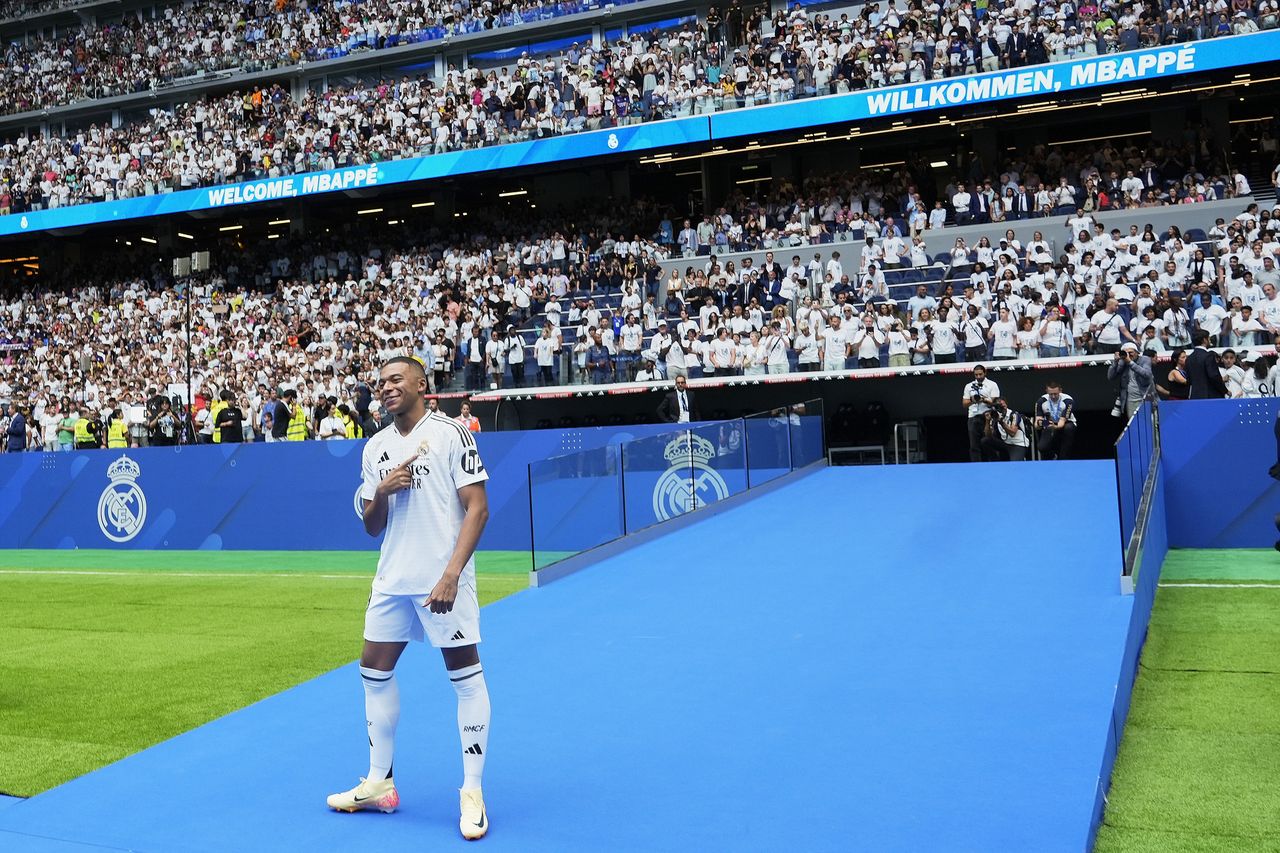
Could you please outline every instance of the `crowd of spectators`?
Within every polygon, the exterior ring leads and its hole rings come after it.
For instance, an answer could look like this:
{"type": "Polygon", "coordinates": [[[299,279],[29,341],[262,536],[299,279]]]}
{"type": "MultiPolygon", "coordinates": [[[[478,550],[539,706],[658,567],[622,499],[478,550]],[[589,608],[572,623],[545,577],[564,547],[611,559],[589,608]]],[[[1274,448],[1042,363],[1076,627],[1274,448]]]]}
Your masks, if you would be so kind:
{"type": "MultiPolygon", "coordinates": [[[[851,13],[812,15],[800,5],[770,13],[767,7],[733,0],[722,9],[711,6],[692,29],[649,44],[639,35],[630,43],[606,44],[583,65],[610,83],[637,68],[633,83],[642,85],[647,72],[673,96],[686,91],[696,107],[710,108],[708,97],[735,98],[738,106],[1007,68],[1274,28],[1278,22],[1276,0],[1173,0],[1158,7],[1136,2],[1069,3],[1004,0],[978,8],[954,2],[865,3],[851,13]]],[[[155,18],[127,15],[118,25],[70,30],[54,39],[33,38],[9,48],[3,112],[14,112],[154,88],[163,83],[211,70],[261,70],[555,17],[599,7],[590,1],[445,3],[440,0],[371,0],[326,4],[287,0],[251,3],[213,0],[194,8],[165,6],[155,18]]]]}
{"type": "MultiPolygon", "coordinates": [[[[173,281],[157,269],[65,290],[23,290],[8,294],[0,307],[0,399],[25,409],[33,443],[56,446],[68,412],[99,419],[101,436],[108,436],[115,411],[130,443],[211,438],[224,393],[244,417],[244,430],[270,433],[278,401],[304,413],[299,437],[350,437],[380,418],[368,392],[377,364],[396,354],[423,359],[435,392],[515,384],[617,381],[1030,359],[1088,353],[1176,354],[1200,331],[1237,351],[1270,344],[1280,329],[1280,211],[1251,206],[1229,222],[1221,220],[1196,242],[1178,229],[1110,229],[1092,213],[1078,210],[1052,242],[1039,232],[1024,245],[1010,233],[957,244],[910,295],[887,284],[882,250],[898,238],[873,236],[859,255],[767,256],[759,266],[707,257],[663,277],[663,244],[634,233],[661,213],[640,203],[622,212],[603,206],[575,212],[591,229],[549,217],[477,216],[464,233],[370,234],[364,229],[271,245],[229,245],[215,256],[214,273],[173,281]],[[193,415],[186,414],[188,307],[191,311],[193,415]]],[[[1275,393],[1265,360],[1244,357],[1250,371],[1226,383],[1235,397],[1275,393]]]]}
{"type": "MultiPolygon", "coordinates": [[[[1275,27],[1277,0],[1188,5],[1176,1],[1157,13],[1140,4],[1042,4],[1013,0],[975,13],[966,5],[871,3],[837,17],[795,9],[768,16],[762,9],[746,10],[734,0],[722,16],[713,8],[694,29],[633,35],[613,43],[574,45],[558,57],[521,57],[513,66],[490,70],[449,68],[439,81],[424,75],[334,88],[295,99],[279,83],[203,97],[114,128],[103,122],[65,137],[20,135],[0,145],[0,213],[117,199],[539,138],[616,125],[1060,59],[1073,55],[1219,35],[1244,26],[1275,27]]],[[[19,111],[150,86],[161,69],[188,73],[203,61],[274,63],[297,61],[334,26],[349,40],[388,39],[428,12],[421,3],[389,2],[308,6],[296,3],[247,5],[228,1],[193,8],[167,7],[161,19],[65,36],[65,44],[28,43],[10,46],[0,78],[0,111],[19,111]]],[[[1100,167],[1092,188],[1083,173],[1069,178],[1078,204],[1156,203],[1157,199],[1133,199],[1100,167]]],[[[1181,183],[1173,201],[1206,197],[1216,191],[1210,174],[1190,183],[1173,174],[1181,183]]],[[[1030,193],[1007,217],[1063,206],[1048,187],[1049,198],[1030,193]]],[[[1020,203],[1000,186],[1000,206],[1020,203]]],[[[471,9],[451,13],[471,26],[471,9]]]]}
{"type": "MultiPolygon", "coordinates": [[[[918,263],[924,252],[924,232],[946,226],[1011,222],[1018,220],[1202,202],[1249,195],[1251,189],[1248,180],[1203,127],[1182,144],[1139,144],[1135,141],[1097,141],[1071,146],[1038,145],[1009,157],[992,170],[977,155],[962,169],[943,173],[918,157],[891,170],[825,174],[799,182],[775,181],[767,199],[738,190],[710,216],[662,224],[662,241],[673,242],[684,257],[764,249],[789,248],[894,236],[882,261],[891,266],[918,263]]],[[[1273,141],[1269,129],[1260,132],[1263,146],[1273,141]]],[[[1280,187],[1279,167],[1271,178],[1280,187]]]]}
{"type": "Polygon", "coordinates": [[[0,76],[0,113],[20,112],[124,94],[157,90],[162,85],[210,71],[252,72],[293,66],[297,64],[537,21],[600,7],[589,0],[473,2],[466,0],[366,0],[326,3],[303,0],[205,0],[198,4],[158,5],[152,18],[143,10],[126,13],[119,22],[59,30],[56,36],[31,35],[6,47],[4,69],[0,76]]]}
{"type": "MultiPolygon", "coordinates": [[[[246,422],[262,429],[263,395],[291,389],[309,414],[332,396],[351,408],[356,390],[386,358],[401,354],[418,355],[429,367],[433,390],[455,389],[473,353],[482,359],[488,343],[562,295],[623,288],[625,274],[656,282],[660,246],[623,231],[640,221],[652,221],[658,213],[637,202],[620,214],[606,205],[578,207],[573,214],[587,226],[551,225],[555,216],[470,215],[466,232],[432,228],[411,235],[392,227],[374,236],[368,226],[306,239],[251,243],[229,241],[214,251],[213,272],[175,280],[157,265],[111,279],[84,268],[69,275],[82,284],[67,290],[12,288],[0,302],[0,400],[25,405],[38,423],[71,410],[95,414],[120,408],[125,418],[159,397],[170,397],[170,414],[180,422],[187,398],[187,328],[190,309],[192,394],[197,400],[196,431],[207,430],[210,405],[228,391],[246,412],[246,422]],[[634,259],[643,260],[644,274],[629,269],[634,259]]],[[[130,441],[146,441],[155,428],[130,421],[130,441]]],[[[121,251],[115,266],[123,270],[132,266],[128,251],[121,251]]]]}
{"type": "Polygon", "coordinates": [[[56,11],[88,2],[88,0],[0,0],[0,21],[16,20],[35,15],[56,11]]]}

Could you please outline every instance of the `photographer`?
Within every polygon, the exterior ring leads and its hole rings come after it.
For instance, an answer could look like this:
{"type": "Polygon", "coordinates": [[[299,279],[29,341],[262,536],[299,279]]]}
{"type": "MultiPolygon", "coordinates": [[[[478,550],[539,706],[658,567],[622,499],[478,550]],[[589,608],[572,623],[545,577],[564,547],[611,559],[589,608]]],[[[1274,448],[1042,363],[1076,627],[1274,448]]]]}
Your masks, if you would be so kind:
{"type": "Polygon", "coordinates": [[[980,364],[973,368],[973,380],[965,386],[962,403],[968,413],[968,430],[970,461],[979,463],[984,458],[982,440],[985,434],[986,420],[985,416],[991,409],[991,405],[1001,394],[996,382],[986,379],[986,368],[980,364]]]}
{"type": "Polygon", "coordinates": [[[981,444],[985,458],[989,461],[1025,461],[1030,443],[1024,427],[1022,416],[1017,412],[1010,409],[1005,398],[997,397],[992,402],[991,408],[985,414],[981,444]]]}
{"type": "Polygon", "coordinates": [[[178,427],[177,417],[173,413],[172,404],[168,398],[161,398],[159,405],[148,420],[147,425],[150,435],[150,444],[156,446],[172,446],[177,443],[178,427]]]}
{"type": "Polygon", "coordinates": [[[1070,458],[1070,452],[1074,439],[1076,424],[1074,413],[1074,402],[1070,395],[1063,393],[1059,382],[1054,381],[1047,384],[1046,393],[1037,400],[1034,411],[1034,420],[1035,428],[1041,431],[1037,444],[1041,460],[1057,459],[1062,460],[1070,458]]]}
{"type": "Polygon", "coordinates": [[[1152,395],[1154,388],[1154,380],[1150,358],[1140,354],[1137,345],[1128,340],[1116,354],[1108,369],[1108,379],[1114,383],[1118,393],[1113,415],[1128,418],[1132,417],[1142,403],[1152,395]]]}

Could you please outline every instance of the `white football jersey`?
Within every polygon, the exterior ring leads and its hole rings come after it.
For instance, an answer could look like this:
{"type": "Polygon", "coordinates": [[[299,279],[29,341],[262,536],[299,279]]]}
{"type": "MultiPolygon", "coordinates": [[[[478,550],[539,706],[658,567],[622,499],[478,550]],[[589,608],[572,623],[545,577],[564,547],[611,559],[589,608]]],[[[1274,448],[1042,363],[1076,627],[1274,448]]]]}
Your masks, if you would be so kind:
{"type": "MultiPolygon", "coordinates": [[[[372,590],[389,595],[420,595],[430,593],[441,577],[457,542],[465,512],[457,493],[458,488],[489,479],[471,432],[455,421],[439,413],[428,413],[403,437],[393,423],[370,438],[363,449],[361,497],[372,501],[381,480],[410,457],[415,457],[412,486],[390,497],[388,519],[372,590]]],[[[459,585],[475,586],[474,557],[468,561],[459,578],[459,585]]]]}

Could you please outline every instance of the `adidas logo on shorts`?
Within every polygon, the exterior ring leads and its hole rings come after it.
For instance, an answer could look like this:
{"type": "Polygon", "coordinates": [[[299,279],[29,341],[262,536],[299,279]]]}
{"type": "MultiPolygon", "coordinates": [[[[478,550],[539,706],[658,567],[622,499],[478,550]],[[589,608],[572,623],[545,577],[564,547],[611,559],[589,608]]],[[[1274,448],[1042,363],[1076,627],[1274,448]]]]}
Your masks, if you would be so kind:
{"type": "Polygon", "coordinates": [[[465,754],[476,755],[481,755],[483,754],[479,744],[477,743],[471,746],[465,750],[465,754]]]}
{"type": "Polygon", "coordinates": [[[465,638],[462,632],[459,629],[449,640],[454,641],[464,640],[465,638]]]}

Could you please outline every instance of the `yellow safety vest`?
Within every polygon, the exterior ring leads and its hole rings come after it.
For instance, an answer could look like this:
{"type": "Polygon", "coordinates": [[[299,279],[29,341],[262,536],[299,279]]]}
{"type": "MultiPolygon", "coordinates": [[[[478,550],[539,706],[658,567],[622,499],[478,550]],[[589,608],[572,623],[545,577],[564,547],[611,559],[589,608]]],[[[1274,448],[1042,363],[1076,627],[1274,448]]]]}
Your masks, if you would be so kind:
{"type": "Polygon", "coordinates": [[[89,418],[82,417],[75,422],[74,431],[74,440],[77,445],[84,443],[96,443],[93,435],[89,429],[89,418]]]}
{"type": "Polygon", "coordinates": [[[210,414],[211,422],[214,426],[213,431],[213,443],[221,443],[221,430],[216,426],[217,422],[217,417],[221,410],[227,408],[229,404],[221,399],[213,401],[210,407],[210,414]]]}
{"type": "Polygon", "coordinates": [[[343,421],[347,437],[350,438],[359,438],[363,437],[361,428],[358,422],[352,416],[339,413],[339,417],[343,421]]]}
{"type": "Polygon", "coordinates": [[[288,441],[303,441],[307,439],[306,419],[303,407],[300,404],[293,407],[287,429],[286,437],[288,441]]]}
{"type": "Polygon", "coordinates": [[[127,432],[122,418],[113,419],[108,429],[108,448],[123,448],[127,447],[127,432]]]}

